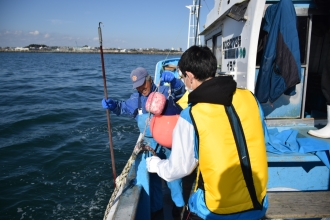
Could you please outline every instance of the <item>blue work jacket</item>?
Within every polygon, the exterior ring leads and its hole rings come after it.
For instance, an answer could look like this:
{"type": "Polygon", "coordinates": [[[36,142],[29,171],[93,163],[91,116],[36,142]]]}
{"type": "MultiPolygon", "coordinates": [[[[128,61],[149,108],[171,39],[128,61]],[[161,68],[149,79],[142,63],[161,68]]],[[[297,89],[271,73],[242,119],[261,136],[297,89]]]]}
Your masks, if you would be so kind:
{"type": "Polygon", "coordinates": [[[290,96],[295,94],[295,85],[300,83],[301,73],[301,69],[300,52],[298,34],[296,26],[296,12],[292,0],[282,0],[278,3],[272,5],[267,8],[265,13],[263,30],[268,33],[266,45],[262,57],[255,90],[255,95],[262,104],[268,101],[272,103],[283,94],[290,95],[290,96]]]}

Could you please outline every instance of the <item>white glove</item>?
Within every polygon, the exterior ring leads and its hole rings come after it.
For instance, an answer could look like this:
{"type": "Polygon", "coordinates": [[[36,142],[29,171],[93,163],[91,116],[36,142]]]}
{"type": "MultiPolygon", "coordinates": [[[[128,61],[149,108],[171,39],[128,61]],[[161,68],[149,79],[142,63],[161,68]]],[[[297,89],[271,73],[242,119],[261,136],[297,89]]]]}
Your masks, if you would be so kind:
{"type": "Polygon", "coordinates": [[[146,158],[146,160],[148,172],[153,173],[157,173],[158,168],[157,165],[160,160],[161,162],[161,159],[160,158],[156,156],[154,156],[146,158]]]}

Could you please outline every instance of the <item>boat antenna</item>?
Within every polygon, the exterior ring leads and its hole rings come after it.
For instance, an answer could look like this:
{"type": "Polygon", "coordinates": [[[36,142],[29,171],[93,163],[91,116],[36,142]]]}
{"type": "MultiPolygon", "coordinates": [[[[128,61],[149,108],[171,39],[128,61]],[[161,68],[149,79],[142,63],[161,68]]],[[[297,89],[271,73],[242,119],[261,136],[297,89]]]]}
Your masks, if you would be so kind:
{"type": "Polygon", "coordinates": [[[189,16],[188,35],[188,42],[187,49],[192,45],[196,45],[196,41],[198,40],[198,44],[200,45],[200,37],[196,35],[200,34],[199,33],[199,16],[201,4],[201,1],[199,0],[199,4],[197,6],[196,4],[197,0],[193,0],[193,5],[186,6],[189,10],[189,16]]]}
{"type": "MultiPolygon", "coordinates": [[[[108,127],[108,131],[110,147],[110,154],[112,162],[112,167],[114,182],[114,187],[116,187],[116,181],[115,181],[117,176],[116,174],[115,163],[113,147],[112,136],[110,118],[110,113],[109,109],[106,109],[107,119],[108,127]]],[[[99,22],[98,33],[99,34],[100,50],[102,66],[103,79],[104,87],[104,96],[107,101],[108,98],[106,82],[106,79],[104,63],[103,51],[102,44],[102,35],[101,26],[102,22],[99,22]]]]}
{"type": "Polygon", "coordinates": [[[197,35],[200,33],[197,33],[199,29],[199,27],[200,15],[199,17],[200,14],[201,0],[199,0],[198,8],[197,19],[197,29],[195,33],[195,40],[194,45],[196,45],[197,41],[196,43],[197,39],[197,35]]]}

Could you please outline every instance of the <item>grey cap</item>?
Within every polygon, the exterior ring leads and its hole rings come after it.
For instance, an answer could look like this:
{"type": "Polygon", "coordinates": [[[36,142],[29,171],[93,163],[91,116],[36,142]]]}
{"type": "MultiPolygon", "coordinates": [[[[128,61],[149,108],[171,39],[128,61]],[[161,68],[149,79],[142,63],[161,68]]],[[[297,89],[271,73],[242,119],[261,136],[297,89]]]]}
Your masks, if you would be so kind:
{"type": "Polygon", "coordinates": [[[139,67],[135,69],[131,72],[130,77],[133,83],[133,89],[134,89],[144,84],[146,77],[149,75],[146,69],[142,67],[139,67]]]}

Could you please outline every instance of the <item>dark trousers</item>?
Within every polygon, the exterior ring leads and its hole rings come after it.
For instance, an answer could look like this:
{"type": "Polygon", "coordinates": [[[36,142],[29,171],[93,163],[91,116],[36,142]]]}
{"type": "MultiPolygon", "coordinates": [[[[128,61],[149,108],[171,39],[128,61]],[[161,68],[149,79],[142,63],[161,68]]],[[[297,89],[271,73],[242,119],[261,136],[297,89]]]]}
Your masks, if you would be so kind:
{"type": "MultiPolygon", "coordinates": [[[[326,100],[326,104],[329,105],[330,105],[330,51],[328,54],[327,63],[325,65],[324,69],[322,73],[322,77],[321,86],[323,94],[326,100]]],[[[327,40],[329,40],[328,38],[327,40]]]]}
{"type": "Polygon", "coordinates": [[[330,50],[330,30],[328,30],[327,35],[326,33],[324,41],[325,57],[326,55],[325,61],[322,72],[321,86],[323,95],[324,95],[326,102],[327,105],[330,105],[330,50]]]}

